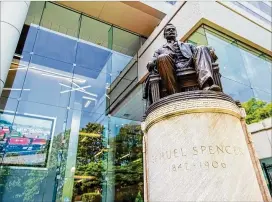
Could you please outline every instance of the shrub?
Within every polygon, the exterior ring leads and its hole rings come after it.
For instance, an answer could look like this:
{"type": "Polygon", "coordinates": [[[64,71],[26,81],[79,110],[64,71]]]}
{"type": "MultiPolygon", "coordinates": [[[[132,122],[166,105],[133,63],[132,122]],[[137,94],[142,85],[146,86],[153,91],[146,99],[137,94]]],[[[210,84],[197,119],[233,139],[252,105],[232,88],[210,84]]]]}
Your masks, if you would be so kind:
{"type": "Polygon", "coordinates": [[[83,194],[82,198],[82,202],[100,202],[102,199],[102,197],[100,193],[87,193],[83,194]]]}
{"type": "Polygon", "coordinates": [[[242,104],[242,105],[245,109],[247,115],[246,118],[246,123],[249,124],[258,122],[267,118],[272,117],[272,103],[267,103],[261,100],[258,100],[254,98],[253,98],[248,101],[242,104]]]}

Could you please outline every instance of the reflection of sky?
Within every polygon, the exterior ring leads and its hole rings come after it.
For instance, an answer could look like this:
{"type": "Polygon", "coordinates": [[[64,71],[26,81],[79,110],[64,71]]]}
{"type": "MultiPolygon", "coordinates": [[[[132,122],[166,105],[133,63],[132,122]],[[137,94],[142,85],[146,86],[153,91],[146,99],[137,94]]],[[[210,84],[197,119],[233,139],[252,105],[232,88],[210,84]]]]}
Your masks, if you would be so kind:
{"type": "MultiPolygon", "coordinates": [[[[28,72],[26,79],[24,89],[30,89],[31,92],[24,92],[22,98],[25,100],[65,107],[68,105],[68,100],[71,94],[76,94],[71,96],[76,101],[85,105],[87,100],[79,100],[84,96],[93,97],[98,101],[105,95],[105,88],[112,82],[128,63],[132,57],[121,54],[93,43],[81,40],[43,28],[39,28],[35,45],[30,44],[35,42],[32,40],[33,34],[28,35],[26,42],[24,51],[30,51],[28,47],[34,47],[34,54],[32,57],[30,64],[31,69],[28,72]],[[62,76],[74,78],[74,83],[66,79],[61,78],[62,76]],[[80,88],[82,87],[85,89],[71,90],[74,88],[80,88]],[[94,97],[90,94],[98,95],[94,97]],[[82,82],[76,82],[80,80],[82,82]]],[[[38,27],[30,26],[30,33],[35,33],[38,27]]],[[[94,106],[94,101],[90,106],[90,107],[94,106]]]]}
{"type": "Polygon", "coordinates": [[[215,49],[216,54],[218,57],[218,62],[220,65],[220,71],[222,75],[226,77],[235,81],[237,81],[249,86],[250,85],[242,56],[241,57],[240,49],[236,46],[217,37],[207,32],[206,32],[208,43],[211,46],[215,49]]]}
{"type": "MultiPolygon", "coordinates": [[[[35,26],[30,26],[23,51],[23,57],[19,63],[26,65],[29,61],[29,69],[23,66],[19,66],[21,69],[17,71],[12,87],[27,89],[29,90],[19,92],[15,91],[11,92],[10,96],[4,110],[16,111],[21,114],[25,113],[51,117],[56,117],[56,122],[55,135],[61,133],[64,128],[69,129],[70,127],[68,117],[73,115],[74,110],[82,110],[81,122],[81,126],[90,122],[101,121],[103,122],[106,104],[105,99],[106,88],[120,73],[129,62],[132,57],[111,50],[86,41],[81,40],[43,28],[35,26]],[[88,99],[93,99],[89,104],[87,105],[88,99]],[[18,98],[21,97],[20,101],[10,98],[18,98]],[[71,108],[67,112],[67,107],[71,108]]],[[[14,124],[18,123],[27,124],[25,119],[20,120],[14,115],[7,120],[14,124]]],[[[39,125],[39,127],[47,127],[43,121],[35,121],[27,123],[33,125],[39,125]]]]}
{"type": "Polygon", "coordinates": [[[244,50],[240,47],[235,42],[232,44],[221,39],[213,35],[206,31],[207,38],[209,45],[215,48],[216,53],[218,57],[218,61],[220,65],[220,72],[222,76],[221,80],[223,85],[223,89],[226,94],[228,94],[234,98],[243,102],[248,100],[253,97],[256,97],[263,100],[267,101],[271,101],[271,63],[249,52],[244,50]]]}

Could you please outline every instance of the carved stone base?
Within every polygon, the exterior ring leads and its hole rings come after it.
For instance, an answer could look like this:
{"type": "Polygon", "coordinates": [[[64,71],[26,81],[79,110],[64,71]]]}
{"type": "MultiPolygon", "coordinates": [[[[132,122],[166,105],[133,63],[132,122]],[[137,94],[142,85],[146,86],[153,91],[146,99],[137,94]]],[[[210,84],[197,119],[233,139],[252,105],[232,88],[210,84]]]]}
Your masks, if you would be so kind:
{"type": "Polygon", "coordinates": [[[244,116],[242,108],[239,108],[231,98],[225,94],[207,91],[197,91],[176,94],[166,97],[151,105],[147,112],[145,120],[142,124],[142,128],[145,133],[144,140],[145,194],[145,201],[267,201],[268,197],[264,191],[262,173],[256,173],[256,162],[252,160],[246,140],[242,122],[244,116]]]}

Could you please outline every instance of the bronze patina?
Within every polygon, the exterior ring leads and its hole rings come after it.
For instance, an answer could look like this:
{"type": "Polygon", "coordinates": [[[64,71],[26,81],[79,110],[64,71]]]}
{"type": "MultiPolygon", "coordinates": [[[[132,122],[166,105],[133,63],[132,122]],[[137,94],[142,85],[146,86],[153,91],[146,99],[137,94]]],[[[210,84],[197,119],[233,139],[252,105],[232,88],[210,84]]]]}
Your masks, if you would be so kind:
{"type": "Polygon", "coordinates": [[[162,47],[155,51],[151,61],[147,63],[147,67],[149,74],[145,82],[144,94],[143,97],[148,100],[148,105],[149,105],[155,102],[159,99],[166,96],[180,92],[196,90],[201,90],[222,91],[218,66],[215,62],[217,57],[213,48],[205,46],[195,46],[194,44],[181,42],[176,39],[177,35],[176,27],[172,24],[167,24],[164,30],[164,36],[167,41],[162,47]]]}

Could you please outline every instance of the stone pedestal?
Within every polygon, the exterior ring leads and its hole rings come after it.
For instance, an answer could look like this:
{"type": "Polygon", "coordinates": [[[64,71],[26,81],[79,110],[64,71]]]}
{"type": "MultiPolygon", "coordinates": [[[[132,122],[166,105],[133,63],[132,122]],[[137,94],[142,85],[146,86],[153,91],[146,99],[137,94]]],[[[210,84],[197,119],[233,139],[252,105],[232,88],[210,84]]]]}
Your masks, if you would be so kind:
{"type": "Polygon", "coordinates": [[[259,201],[268,201],[269,197],[266,189],[261,171],[257,172],[256,162],[250,151],[245,133],[242,122],[243,118],[242,108],[239,108],[231,98],[223,93],[195,91],[194,92],[182,93],[176,94],[166,97],[151,105],[147,111],[145,120],[142,124],[142,128],[145,134],[144,137],[145,201],[259,201]]]}

